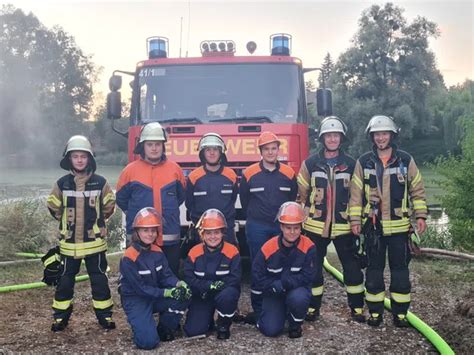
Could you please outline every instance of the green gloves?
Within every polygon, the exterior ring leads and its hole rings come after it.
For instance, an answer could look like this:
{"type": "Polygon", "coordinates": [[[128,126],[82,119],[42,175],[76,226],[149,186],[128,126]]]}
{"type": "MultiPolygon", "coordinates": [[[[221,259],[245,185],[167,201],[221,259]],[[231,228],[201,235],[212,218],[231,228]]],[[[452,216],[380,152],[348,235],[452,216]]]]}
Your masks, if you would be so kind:
{"type": "Polygon", "coordinates": [[[178,281],[178,284],[177,282],[176,287],[184,289],[185,293],[185,299],[188,300],[192,297],[192,292],[190,288],[186,282],[181,280],[182,281],[178,281]]]}
{"type": "Polygon", "coordinates": [[[213,281],[210,286],[210,290],[213,291],[219,292],[220,291],[224,288],[225,284],[223,281],[219,280],[215,281],[213,281]]]}
{"type": "Polygon", "coordinates": [[[190,297],[187,293],[185,288],[183,287],[175,287],[173,288],[164,290],[164,297],[167,298],[171,298],[173,299],[181,302],[189,299],[190,297]]]}

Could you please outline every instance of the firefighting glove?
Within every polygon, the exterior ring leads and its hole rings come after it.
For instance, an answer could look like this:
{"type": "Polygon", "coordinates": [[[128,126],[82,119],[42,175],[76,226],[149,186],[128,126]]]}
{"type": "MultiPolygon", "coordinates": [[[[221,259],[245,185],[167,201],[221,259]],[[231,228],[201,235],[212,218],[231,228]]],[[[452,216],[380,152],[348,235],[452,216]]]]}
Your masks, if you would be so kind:
{"type": "Polygon", "coordinates": [[[270,292],[274,294],[279,294],[285,292],[285,290],[282,284],[282,281],[280,280],[275,280],[270,286],[270,292]]]}
{"type": "Polygon", "coordinates": [[[355,236],[356,240],[355,241],[356,250],[355,255],[358,260],[359,260],[360,266],[363,270],[364,269],[368,266],[368,260],[366,252],[366,247],[364,234],[359,236],[355,236]]]}
{"type": "Polygon", "coordinates": [[[225,286],[225,285],[224,281],[218,280],[211,282],[210,289],[211,291],[218,292],[222,290],[225,286]]]}
{"type": "Polygon", "coordinates": [[[180,287],[172,287],[174,288],[166,289],[164,291],[164,297],[167,298],[171,298],[178,301],[182,302],[182,301],[186,300],[186,292],[184,288],[180,287]]]}
{"type": "Polygon", "coordinates": [[[50,249],[41,259],[44,266],[43,278],[42,281],[50,286],[55,286],[59,283],[61,269],[60,252],[59,246],[50,249]]]}
{"type": "Polygon", "coordinates": [[[188,300],[192,297],[192,292],[190,288],[186,282],[181,280],[182,281],[178,281],[178,284],[177,282],[176,287],[178,287],[184,289],[185,293],[185,299],[188,300]]]}

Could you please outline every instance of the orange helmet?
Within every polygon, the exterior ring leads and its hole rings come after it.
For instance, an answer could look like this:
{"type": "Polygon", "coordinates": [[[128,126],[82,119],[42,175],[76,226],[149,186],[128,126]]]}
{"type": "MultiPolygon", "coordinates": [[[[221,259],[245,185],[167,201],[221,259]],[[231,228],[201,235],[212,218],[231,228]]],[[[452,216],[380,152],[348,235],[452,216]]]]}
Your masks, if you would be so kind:
{"type": "Polygon", "coordinates": [[[216,209],[208,209],[203,213],[196,226],[197,229],[201,232],[205,230],[211,230],[227,228],[227,224],[224,216],[220,210],[216,209]]]}
{"type": "Polygon", "coordinates": [[[145,207],[138,212],[134,219],[133,224],[133,229],[138,228],[155,227],[159,228],[162,224],[162,220],[160,215],[157,210],[151,207],[145,207]]]}
{"type": "Polygon", "coordinates": [[[278,138],[273,132],[266,131],[261,133],[258,139],[257,144],[259,148],[263,146],[264,145],[275,142],[279,145],[280,145],[280,142],[278,138]]]}
{"type": "Polygon", "coordinates": [[[300,224],[304,222],[306,218],[305,213],[301,205],[295,202],[286,202],[282,204],[277,215],[277,218],[280,223],[287,224],[300,224]]]}

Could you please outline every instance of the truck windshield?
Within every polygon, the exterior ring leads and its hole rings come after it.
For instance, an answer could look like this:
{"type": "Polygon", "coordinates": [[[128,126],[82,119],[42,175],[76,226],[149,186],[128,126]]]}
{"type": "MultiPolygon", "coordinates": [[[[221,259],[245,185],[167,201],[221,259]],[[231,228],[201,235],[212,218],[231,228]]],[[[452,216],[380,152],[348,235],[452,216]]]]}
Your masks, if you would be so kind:
{"type": "Polygon", "coordinates": [[[142,68],[139,72],[139,117],[142,123],[153,121],[165,121],[179,124],[219,122],[272,122],[276,123],[289,122],[303,122],[303,97],[304,93],[297,64],[273,64],[269,63],[253,64],[227,64],[175,65],[150,67],[142,68]]]}

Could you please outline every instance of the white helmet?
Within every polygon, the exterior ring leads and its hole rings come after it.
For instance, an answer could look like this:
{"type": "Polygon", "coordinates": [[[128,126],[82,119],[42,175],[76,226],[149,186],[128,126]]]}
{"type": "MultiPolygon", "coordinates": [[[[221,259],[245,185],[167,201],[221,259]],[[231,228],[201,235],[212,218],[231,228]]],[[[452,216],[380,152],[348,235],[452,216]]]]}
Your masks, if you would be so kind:
{"type": "Polygon", "coordinates": [[[336,132],[342,134],[345,139],[347,131],[347,127],[345,124],[341,119],[336,116],[329,116],[322,120],[318,130],[319,134],[319,138],[321,139],[323,134],[328,133],[332,133],[336,132]]]}
{"type": "Polygon", "coordinates": [[[366,134],[369,135],[375,132],[391,132],[398,136],[400,130],[391,117],[382,115],[376,115],[371,118],[367,126],[366,130],[366,134]]]}
{"type": "Polygon", "coordinates": [[[198,151],[200,151],[208,147],[217,147],[221,149],[222,153],[226,152],[226,147],[225,143],[223,139],[219,134],[210,132],[202,136],[202,137],[199,142],[198,147],[198,151]]]}
{"type": "Polygon", "coordinates": [[[94,154],[92,148],[92,146],[88,138],[82,135],[73,135],[68,141],[66,145],[65,149],[63,153],[63,157],[60,163],[61,168],[67,170],[71,170],[72,167],[70,161],[69,157],[69,153],[73,151],[83,151],[89,153],[89,163],[90,167],[94,172],[96,169],[96,163],[94,158],[94,154]]]}
{"type": "Polygon", "coordinates": [[[159,122],[152,122],[147,124],[146,124],[142,129],[140,133],[139,143],[141,143],[145,141],[161,141],[166,142],[167,140],[166,133],[165,131],[159,122]]]}

